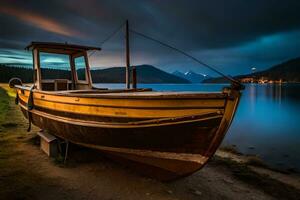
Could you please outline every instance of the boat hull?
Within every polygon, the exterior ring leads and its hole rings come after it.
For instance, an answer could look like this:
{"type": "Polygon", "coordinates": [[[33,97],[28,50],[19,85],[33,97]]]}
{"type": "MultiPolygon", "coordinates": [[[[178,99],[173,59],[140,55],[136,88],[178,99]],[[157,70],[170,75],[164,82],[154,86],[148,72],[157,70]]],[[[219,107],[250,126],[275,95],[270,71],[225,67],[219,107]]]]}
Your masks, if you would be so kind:
{"type": "MultiPolygon", "coordinates": [[[[208,96],[207,98],[201,97],[171,97],[173,96],[149,99],[145,100],[143,97],[122,99],[123,103],[107,106],[106,97],[102,97],[102,104],[96,104],[99,106],[106,106],[105,108],[125,113],[130,116],[125,117],[121,117],[117,114],[111,116],[111,113],[118,113],[112,110],[109,116],[104,114],[98,115],[88,115],[84,113],[84,109],[91,110],[91,108],[85,107],[79,108],[81,114],[72,112],[72,107],[69,111],[61,110],[60,104],[68,106],[76,104],[68,102],[75,97],[57,96],[57,99],[62,98],[66,98],[51,105],[51,98],[46,94],[42,94],[46,100],[38,102],[39,92],[34,93],[34,107],[31,111],[28,108],[29,93],[19,90],[18,93],[20,99],[19,104],[25,116],[31,119],[32,123],[41,128],[49,131],[59,137],[79,145],[100,150],[115,159],[153,177],[163,180],[171,180],[188,175],[200,169],[212,156],[220,144],[233,118],[239,99],[240,93],[238,92],[225,95],[208,96]],[[138,110],[144,114],[139,115],[138,110]],[[148,112],[150,115],[143,115],[148,112]],[[158,102],[163,102],[154,106],[158,102]]],[[[87,105],[94,107],[93,98],[89,97],[80,97],[80,101],[91,101],[87,105]]],[[[77,104],[78,107],[83,105],[77,104]]]]}

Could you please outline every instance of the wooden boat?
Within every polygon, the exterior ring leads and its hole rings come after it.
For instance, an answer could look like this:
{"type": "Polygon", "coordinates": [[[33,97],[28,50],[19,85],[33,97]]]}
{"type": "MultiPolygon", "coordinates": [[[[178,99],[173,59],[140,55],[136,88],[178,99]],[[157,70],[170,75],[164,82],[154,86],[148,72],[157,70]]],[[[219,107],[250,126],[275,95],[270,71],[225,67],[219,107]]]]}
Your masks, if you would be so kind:
{"type": "Polygon", "coordinates": [[[24,115],[31,122],[42,129],[47,130],[58,137],[76,144],[91,148],[97,149],[124,163],[133,167],[151,176],[164,180],[171,180],[189,175],[203,167],[216,151],[225,135],[232,121],[238,105],[241,94],[239,87],[232,86],[219,92],[198,93],[194,92],[156,92],[149,89],[99,89],[93,87],[91,78],[87,50],[100,50],[100,48],[67,44],[53,43],[33,42],[26,48],[33,51],[34,71],[34,86],[23,85],[15,79],[9,84],[16,89],[18,102],[24,115]],[[68,55],[70,60],[71,80],[65,79],[44,80],[39,58],[40,52],[54,53],[68,55]],[[84,59],[86,75],[83,80],[79,80],[75,60],[80,57],[84,59]]]}

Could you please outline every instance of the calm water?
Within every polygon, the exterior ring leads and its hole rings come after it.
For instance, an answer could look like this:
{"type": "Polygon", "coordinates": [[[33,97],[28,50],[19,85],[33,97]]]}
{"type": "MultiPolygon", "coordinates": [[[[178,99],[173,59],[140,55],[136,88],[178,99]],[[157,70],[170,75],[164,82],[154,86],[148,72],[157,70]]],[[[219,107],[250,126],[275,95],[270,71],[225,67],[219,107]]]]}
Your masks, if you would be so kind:
{"type": "MultiPolygon", "coordinates": [[[[288,84],[276,85],[266,84],[262,85],[252,84],[248,84],[243,92],[240,104],[233,122],[224,140],[223,145],[236,145],[239,151],[246,154],[253,154],[258,155],[271,166],[282,169],[286,169],[293,168],[300,172],[300,84],[288,84]]],[[[140,84],[139,87],[152,88],[159,91],[218,91],[226,85],[220,84],[140,84]]],[[[99,84],[98,87],[121,88],[125,84],[99,84]]]]}

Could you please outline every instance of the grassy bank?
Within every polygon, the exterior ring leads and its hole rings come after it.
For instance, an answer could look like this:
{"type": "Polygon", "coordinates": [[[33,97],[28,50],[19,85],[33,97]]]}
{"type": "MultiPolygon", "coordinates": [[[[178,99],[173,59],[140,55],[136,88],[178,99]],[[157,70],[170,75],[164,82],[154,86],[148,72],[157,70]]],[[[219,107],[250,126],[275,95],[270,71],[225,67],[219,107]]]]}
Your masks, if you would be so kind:
{"type": "Polygon", "coordinates": [[[0,194],[1,198],[6,199],[28,199],[35,198],[29,194],[30,190],[29,188],[33,183],[34,178],[27,171],[23,169],[23,165],[17,161],[17,157],[22,153],[15,150],[16,145],[19,141],[18,140],[22,139],[23,131],[19,129],[19,125],[17,121],[18,120],[16,115],[14,115],[14,108],[12,108],[13,98],[9,96],[8,92],[8,88],[4,84],[0,84],[0,149],[0,194]]]}
{"type": "Polygon", "coordinates": [[[8,109],[9,101],[9,97],[7,93],[4,89],[0,87],[0,131],[2,128],[2,124],[4,123],[5,119],[8,109]]]}
{"type": "MultiPolygon", "coordinates": [[[[27,122],[22,115],[14,101],[15,92],[6,85],[8,84],[0,84],[0,129],[1,127],[0,136],[0,199],[40,199],[37,192],[50,184],[54,185],[55,183],[49,179],[42,176],[42,174],[38,173],[35,166],[28,166],[28,160],[23,158],[32,159],[26,154],[26,150],[22,149],[23,146],[27,144],[30,139],[34,135],[26,133],[27,122]],[[41,186],[37,187],[40,183],[41,186]]],[[[52,187],[57,189],[59,187],[52,187]]]]}

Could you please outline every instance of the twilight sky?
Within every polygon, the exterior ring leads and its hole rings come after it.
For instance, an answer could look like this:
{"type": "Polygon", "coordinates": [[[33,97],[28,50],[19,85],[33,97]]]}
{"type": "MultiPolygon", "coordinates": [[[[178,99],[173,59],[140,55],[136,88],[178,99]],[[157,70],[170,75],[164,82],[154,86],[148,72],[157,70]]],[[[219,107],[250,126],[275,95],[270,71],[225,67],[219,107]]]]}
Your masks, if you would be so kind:
{"type": "MultiPolygon", "coordinates": [[[[22,49],[32,41],[44,41],[65,42],[98,46],[102,46],[104,51],[93,54],[90,58],[92,67],[100,67],[123,66],[125,62],[124,49],[124,29],[103,45],[100,43],[128,18],[131,28],[168,43],[187,52],[227,74],[234,75],[238,74],[249,73],[252,67],[262,70],[289,59],[300,56],[300,0],[253,0],[249,1],[239,0],[128,0],[55,0],[48,1],[36,0],[0,0],[0,63],[28,64],[32,62],[31,54],[22,49]]],[[[169,72],[177,70],[184,72],[190,70],[202,73],[209,73],[209,71],[183,56],[171,50],[132,34],[131,36],[132,64],[151,64],[169,72]]],[[[58,59],[47,59],[51,62],[62,62],[58,59]]]]}

